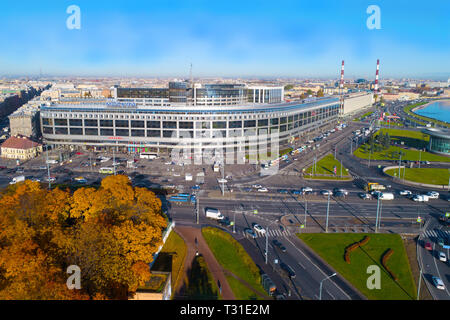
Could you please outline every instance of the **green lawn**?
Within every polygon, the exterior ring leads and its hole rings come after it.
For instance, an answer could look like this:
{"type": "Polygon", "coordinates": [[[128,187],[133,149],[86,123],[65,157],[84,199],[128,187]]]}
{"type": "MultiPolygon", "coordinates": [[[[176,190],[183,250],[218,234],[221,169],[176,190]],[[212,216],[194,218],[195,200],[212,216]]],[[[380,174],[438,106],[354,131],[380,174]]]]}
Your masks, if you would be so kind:
{"type": "MultiPolygon", "coordinates": [[[[341,179],[340,177],[341,169],[341,165],[339,161],[335,159],[333,154],[330,153],[318,161],[317,160],[315,174],[317,174],[320,176],[313,176],[314,170],[312,165],[306,169],[305,173],[312,175],[307,178],[322,179],[341,179]],[[334,173],[334,168],[336,165],[336,176],[334,173]]],[[[345,179],[349,178],[346,168],[342,166],[342,175],[345,179]]]]}
{"type": "Polygon", "coordinates": [[[186,257],[187,249],[186,245],[183,239],[174,231],[172,231],[166,241],[159,255],[152,268],[152,270],[167,271],[171,266],[172,276],[172,288],[176,288],[179,281],[181,281],[181,277],[183,269],[185,257],[186,257]]]}
{"type": "Polygon", "coordinates": [[[370,111],[364,114],[358,118],[353,119],[353,121],[359,121],[363,118],[372,114],[374,111],[370,111]]]}
{"type": "Polygon", "coordinates": [[[296,235],[302,240],[325,260],[340,274],[350,282],[363,294],[369,299],[374,300],[414,300],[416,297],[416,288],[406,252],[400,235],[396,234],[300,234],[296,235]],[[372,265],[376,265],[380,268],[381,278],[381,288],[369,290],[367,286],[367,279],[371,274],[367,274],[367,268],[372,265]],[[364,246],[353,251],[350,256],[350,264],[346,263],[344,259],[345,248],[350,245],[363,239],[365,235],[370,236],[370,241],[364,246]],[[394,252],[387,265],[398,278],[398,282],[395,282],[381,264],[381,258],[383,254],[390,247],[394,252]]]}
{"type": "MultiPolygon", "coordinates": [[[[231,235],[217,228],[210,227],[202,228],[202,234],[218,262],[222,265],[223,268],[233,273],[250,284],[253,288],[262,293],[266,292],[265,291],[261,284],[261,278],[258,267],[256,265],[244,249],[231,235]]],[[[256,298],[255,293],[241,284],[238,280],[234,281],[230,281],[229,284],[237,299],[252,299],[256,298]]]]}
{"type": "MultiPolygon", "coordinates": [[[[420,161],[446,162],[450,162],[450,157],[443,156],[423,151],[421,152],[417,149],[424,149],[428,144],[429,140],[429,136],[417,131],[394,129],[390,129],[382,128],[376,135],[376,136],[382,132],[384,134],[389,133],[392,141],[396,141],[399,146],[390,146],[388,149],[377,152],[372,152],[370,155],[370,159],[375,160],[399,160],[399,152],[402,152],[402,160],[420,161]],[[404,145],[413,149],[405,149],[400,146],[402,141],[404,145]]],[[[364,159],[369,159],[369,147],[366,143],[367,149],[366,153],[361,145],[354,153],[355,156],[364,159]]]]}
{"type": "MultiPolygon", "coordinates": [[[[448,185],[449,181],[450,174],[448,169],[430,168],[406,168],[406,170],[400,169],[402,179],[404,174],[405,180],[421,183],[429,184],[442,185],[448,185]]],[[[398,169],[391,169],[386,171],[386,174],[393,176],[398,176],[398,169]]]]}

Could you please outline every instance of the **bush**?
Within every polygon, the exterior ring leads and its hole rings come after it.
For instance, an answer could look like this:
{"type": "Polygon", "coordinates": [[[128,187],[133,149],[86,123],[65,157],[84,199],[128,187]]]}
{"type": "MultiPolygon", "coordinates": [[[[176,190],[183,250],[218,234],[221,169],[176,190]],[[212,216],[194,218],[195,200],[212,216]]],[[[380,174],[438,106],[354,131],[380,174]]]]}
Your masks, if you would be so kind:
{"type": "Polygon", "coordinates": [[[350,258],[350,253],[358,248],[363,246],[367,244],[369,242],[370,238],[369,236],[365,236],[361,241],[354,243],[345,248],[344,259],[349,265],[351,263],[350,258]]]}
{"type": "Polygon", "coordinates": [[[398,279],[396,275],[391,271],[387,265],[387,262],[393,254],[394,252],[393,250],[389,248],[383,255],[381,261],[382,265],[386,270],[394,281],[398,281],[398,279]]]}

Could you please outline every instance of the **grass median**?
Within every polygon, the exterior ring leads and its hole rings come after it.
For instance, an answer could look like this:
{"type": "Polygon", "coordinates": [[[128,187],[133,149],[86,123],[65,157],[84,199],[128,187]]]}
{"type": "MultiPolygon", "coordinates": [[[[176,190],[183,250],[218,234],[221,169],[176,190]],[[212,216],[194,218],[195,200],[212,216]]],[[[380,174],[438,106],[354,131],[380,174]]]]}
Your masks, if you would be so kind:
{"type": "Polygon", "coordinates": [[[304,178],[312,179],[319,179],[342,180],[347,180],[351,178],[348,174],[348,170],[342,166],[340,162],[330,153],[323,157],[323,158],[316,162],[316,167],[314,171],[314,165],[312,165],[305,170],[304,178]],[[336,175],[334,171],[335,166],[336,168],[336,175]],[[342,178],[340,175],[342,169],[342,178]]]}
{"type": "MultiPolygon", "coordinates": [[[[265,293],[265,291],[261,284],[261,277],[258,268],[242,246],[229,234],[217,228],[210,227],[202,228],[202,234],[215,257],[221,266],[249,284],[253,288],[261,293],[265,293]]],[[[239,281],[227,275],[228,282],[237,300],[260,299],[259,295],[239,281]]]]}
{"type": "Polygon", "coordinates": [[[302,234],[297,236],[333,267],[336,271],[344,277],[369,299],[374,300],[414,300],[416,297],[416,288],[407,256],[401,237],[397,234],[302,234]],[[380,269],[380,289],[368,289],[368,279],[371,275],[367,270],[369,266],[378,266],[380,269]],[[345,248],[354,243],[362,240],[366,236],[370,237],[369,243],[357,249],[350,254],[350,265],[344,259],[345,248]],[[382,256],[388,249],[392,249],[394,253],[387,263],[388,267],[398,279],[397,281],[393,280],[381,262],[382,256]]]}
{"type": "MultiPolygon", "coordinates": [[[[448,185],[450,176],[449,169],[435,168],[405,168],[407,169],[400,168],[400,176],[406,180],[414,182],[426,184],[441,185],[448,185]]],[[[398,177],[398,168],[396,169],[390,169],[385,172],[387,174],[394,177],[398,177]]]]}

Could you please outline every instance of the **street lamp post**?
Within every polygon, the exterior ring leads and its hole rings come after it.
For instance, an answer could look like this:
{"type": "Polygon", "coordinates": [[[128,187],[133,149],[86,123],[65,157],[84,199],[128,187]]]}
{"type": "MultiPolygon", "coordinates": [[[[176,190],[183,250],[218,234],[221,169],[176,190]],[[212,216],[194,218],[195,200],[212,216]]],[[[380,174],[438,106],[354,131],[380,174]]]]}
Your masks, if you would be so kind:
{"type": "Polygon", "coordinates": [[[324,281],[332,277],[337,275],[337,273],[335,273],[327,277],[320,282],[320,289],[319,296],[319,300],[322,300],[322,286],[324,281]]]}
{"type": "Polygon", "coordinates": [[[417,300],[420,300],[420,289],[421,285],[422,273],[422,271],[423,273],[422,268],[420,268],[420,272],[418,286],[417,296],[417,300]]]}
{"type": "Polygon", "coordinates": [[[378,219],[379,215],[380,203],[380,198],[378,193],[377,204],[376,219],[375,231],[377,234],[378,230],[378,219]]]}
{"type": "Polygon", "coordinates": [[[328,229],[329,213],[330,197],[330,193],[328,193],[327,211],[326,216],[326,233],[328,233],[328,229]]]}

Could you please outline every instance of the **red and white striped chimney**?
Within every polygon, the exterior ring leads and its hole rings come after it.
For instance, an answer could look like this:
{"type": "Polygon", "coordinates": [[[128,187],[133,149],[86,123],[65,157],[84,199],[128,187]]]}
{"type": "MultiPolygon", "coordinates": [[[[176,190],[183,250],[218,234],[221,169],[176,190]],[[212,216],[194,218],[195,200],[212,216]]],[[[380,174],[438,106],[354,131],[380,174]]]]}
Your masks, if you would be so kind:
{"type": "Polygon", "coordinates": [[[341,91],[343,89],[344,81],[344,60],[342,60],[341,73],[340,83],[340,87],[341,91]]]}
{"type": "Polygon", "coordinates": [[[378,83],[379,79],[379,59],[377,59],[377,65],[376,74],[375,83],[374,90],[377,94],[379,91],[378,83]]]}

